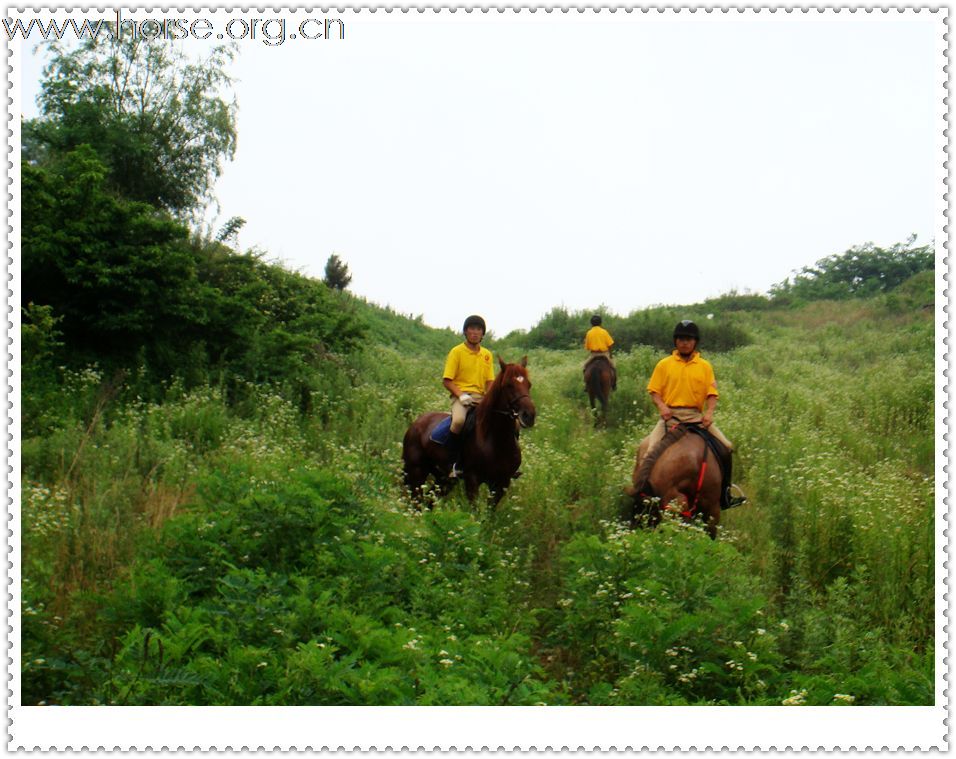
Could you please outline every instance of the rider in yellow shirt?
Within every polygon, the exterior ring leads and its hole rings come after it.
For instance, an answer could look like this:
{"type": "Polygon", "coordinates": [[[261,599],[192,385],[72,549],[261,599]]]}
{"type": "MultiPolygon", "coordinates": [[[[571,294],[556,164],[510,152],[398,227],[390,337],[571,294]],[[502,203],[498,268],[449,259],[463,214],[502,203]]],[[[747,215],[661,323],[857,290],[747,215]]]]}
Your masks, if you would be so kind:
{"type": "Polygon", "coordinates": [[[617,374],[615,365],[611,356],[611,351],[614,341],[609,332],[602,327],[602,317],[596,314],[591,317],[590,322],[592,326],[585,336],[584,347],[590,353],[583,367],[585,374],[591,362],[602,357],[607,359],[612,371],[612,389],[616,389],[617,374]]]}
{"type": "Polygon", "coordinates": [[[494,368],[491,352],[480,344],[486,332],[485,322],[481,316],[472,315],[466,318],[463,327],[464,341],[453,348],[447,356],[443,373],[443,384],[452,396],[451,425],[447,446],[453,465],[449,476],[458,477],[460,473],[461,432],[466,420],[468,409],[478,404],[494,380],[494,368]]]}
{"type": "MultiPolygon", "coordinates": [[[[661,441],[671,420],[678,422],[698,423],[719,441],[727,451],[724,462],[728,487],[731,482],[731,456],[733,445],[712,421],[719,396],[713,368],[696,349],[700,339],[699,327],[692,321],[683,319],[675,328],[673,336],[675,348],[671,355],[658,362],[647,385],[647,389],[660,414],[660,418],[649,436],[642,441],[639,448],[641,459],[661,441]]],[[[726,507],[738,505],[747,499],[741,497],[732,497],[727,493],[722,493],[722,504],[726,507]]]]}

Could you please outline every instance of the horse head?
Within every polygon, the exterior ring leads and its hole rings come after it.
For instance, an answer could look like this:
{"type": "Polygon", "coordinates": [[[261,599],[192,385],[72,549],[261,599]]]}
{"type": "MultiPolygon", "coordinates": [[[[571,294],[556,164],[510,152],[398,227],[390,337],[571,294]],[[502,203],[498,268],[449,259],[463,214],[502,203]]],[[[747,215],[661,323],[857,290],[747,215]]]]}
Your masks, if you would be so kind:
{"type": "Polygon", "coordinates": [[[522,427],[528,428],[533,426],[536,414],[536,409],[530,395],[531,383],[527,370],[527,356],[523,357],[519,363],[508,364],[499,356],[498,358],[501,370],[496,381],[500,398],[498,402],[503,409],[507,409],[522,427]]]}

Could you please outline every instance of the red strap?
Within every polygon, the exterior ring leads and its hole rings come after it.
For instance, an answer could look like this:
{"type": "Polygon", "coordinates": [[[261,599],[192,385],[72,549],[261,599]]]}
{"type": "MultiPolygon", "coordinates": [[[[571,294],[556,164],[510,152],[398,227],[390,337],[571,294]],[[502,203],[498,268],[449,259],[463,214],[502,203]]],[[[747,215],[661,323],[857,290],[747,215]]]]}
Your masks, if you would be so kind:
{"type": "Polygon", "coordinates": [[[689,519],[693,517],[696,512],[698,498],[703,485],[704,480],[707,468],[706,455],[706,448],[705,451],[705,459],[702,461],[695,494],[692,502],[690,508],[682,513],[682,516],[689,519]]]}

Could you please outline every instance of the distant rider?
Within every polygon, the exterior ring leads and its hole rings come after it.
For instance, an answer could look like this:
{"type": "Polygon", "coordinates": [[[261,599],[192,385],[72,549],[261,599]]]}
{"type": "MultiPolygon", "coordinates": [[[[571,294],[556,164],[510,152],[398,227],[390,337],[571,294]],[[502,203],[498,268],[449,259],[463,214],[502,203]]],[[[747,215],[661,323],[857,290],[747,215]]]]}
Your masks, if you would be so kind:
{"type": "Polygon", "coordinates": [[[589,365],[595,360],[602,357],[608,360],[612,373],[612,389],[616,389],[617,374],[615,365],[611,356],[611,351],[614,341],[610,333],[602,326],[602,317],[596,314],[591,317],[590,322],[592,326],[585,336],[584,347],[590,354],[585,362],[583,369],[586,376],[589,365]]]}
{"type": "Polygon", "coordinates": [[[447,356],[443,374],[443,384],[452,395],[451,426],[447,446],[452,463],[450,477],[458,477],[461,472],[461,434],[469,408],[478,404],[494,380],[494,367],[491,352],[480,344],[486,332],[485,322],[481,316],[471,314],[465,321],[463,327],[464,341],[453,348],[447,356]]]}
{"type": "Polygon", "coordinates": [[[726,470],[725,487],[721,500],[723,508],[738,505],[746,501],[744,497],[730,497],[731,470],[733,446],[713,422],[713,418],[719,395],[712,365],[702,357],[696,349],[700,339],[699,327],[693,321],[683,320],[676,325],[673,335],[675,349],[672,354],[658,362],[646,387],[661,417],[649,436],[642,441],[639,449],[641,458],[654,449],[664,436],[667,428],[678,422],[699,423],[725,447],[727,454],[723,459],[726,470]]]}

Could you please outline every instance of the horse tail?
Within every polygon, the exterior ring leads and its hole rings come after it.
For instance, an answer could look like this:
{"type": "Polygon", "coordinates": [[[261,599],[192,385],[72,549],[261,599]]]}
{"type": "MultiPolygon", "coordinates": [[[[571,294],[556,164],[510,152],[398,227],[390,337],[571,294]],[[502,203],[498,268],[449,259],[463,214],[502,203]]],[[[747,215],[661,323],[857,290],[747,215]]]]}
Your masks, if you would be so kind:
{"type": "Polygon", "coordinates": [[[601,376],[600,365],[600,359],[592,362],[588,368],[587,381],[588,391],[594,396],[599,398],[602,394],[601,376]]]}

